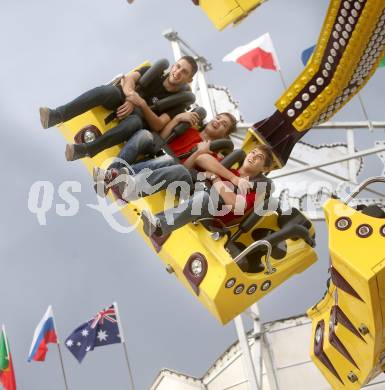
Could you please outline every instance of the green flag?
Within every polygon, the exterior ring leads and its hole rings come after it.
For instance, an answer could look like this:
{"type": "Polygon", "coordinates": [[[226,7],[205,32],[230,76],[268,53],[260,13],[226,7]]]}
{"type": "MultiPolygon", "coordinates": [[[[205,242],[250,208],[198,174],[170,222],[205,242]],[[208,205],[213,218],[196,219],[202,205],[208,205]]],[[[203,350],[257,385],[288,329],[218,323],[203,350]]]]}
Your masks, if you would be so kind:
{"type": "Polygon", "coordinates": [[[12,363],[12,358],[9,349],[8,343],[5,332],[4,326],[0,334],[0,382],[5,390],[16,390],[16,383],[15,376],[12,363]]]}
{"type": "Polygon", "coordinates": [[[8,354],[5,337],[4,333],[1,330],[0,337],[0,371],[5,371],[7,368],[8,370],[9,363],[8,354]]]}
{"type": "Polygon", "coordinates": [[[380,67],[385,67],[385,56],[380,63],[379,66],[380,67]]]}

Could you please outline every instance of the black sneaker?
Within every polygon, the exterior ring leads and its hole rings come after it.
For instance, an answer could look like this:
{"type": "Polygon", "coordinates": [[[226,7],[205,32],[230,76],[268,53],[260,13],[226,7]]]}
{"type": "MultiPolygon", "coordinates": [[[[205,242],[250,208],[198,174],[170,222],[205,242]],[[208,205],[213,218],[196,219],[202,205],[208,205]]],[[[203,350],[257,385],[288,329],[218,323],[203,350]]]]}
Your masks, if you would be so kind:
{"type": "Polygon", "coordinates": [[[62,122],[60,115],[56,111],[51,109],[47,107],[40,107],[39,109],[40,115],[40,119],[42,127],[45,129],[49,128],[58,124],[62,122]]]}
{"type": "Polygon", "coordinates": [[[67,161],[74,161],[85,157],[89,157],[86,150],[85,146],[81,144],[68,144],[66,145],[65,156],[67,161]]]}
{"type": "Polygon", "coordinates": [[[160,223],[159,219],[152,214],[152,213],[147,210],[143,210],[141,214],[141,218],[143,223],[143,230],[145,234],[149,237],[154,236],[162,236],[163,234],[160,224],[160,223]]]}

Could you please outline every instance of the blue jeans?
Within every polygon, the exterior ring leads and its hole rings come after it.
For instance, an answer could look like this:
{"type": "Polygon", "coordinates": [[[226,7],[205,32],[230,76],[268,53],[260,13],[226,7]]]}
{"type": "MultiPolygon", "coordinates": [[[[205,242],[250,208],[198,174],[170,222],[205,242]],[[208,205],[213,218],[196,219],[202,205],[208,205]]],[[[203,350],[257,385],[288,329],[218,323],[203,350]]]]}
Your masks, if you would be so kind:
{"type": "Polygon", "coordinates": [[[170,208],[156,215],[159,221],[161,229],[163,234],[167,234],[191,222],[193,222],[201,218],[205,218],[212,217],[214,213],[214,205],[209,195],[206,191],[197,191],[185,202],[180,204],[176,207],[170,208]]]}
{"type": "Polygon", "coordinates": [[[139,167],[137,163],[132,167],[136,174],[134,175],[135,183],[135,191],[139,196],[144,197],[156,193],[165,189],[172,191],[173,189],[178,195],[181,191],[186,199],[190,194],[191,189],[193,186],[193,181],[191,176],[189,170],[180,164],[175,164],[171,165],[166,161],[157,161],[160,159],[152,159],[146,166],[142,165],[139,167]]]}
{"type": "MultiPolygon", "coordinates": [[[[137,161],[138,157],[142,155],[151,155],[155,152],[154,143],[154,139],[153,135],[150,131],[142,129],[136,132],[127,142],[117,157],[117,160],[113,162],[110,166],[110,168],[120,168],[128,164],[131,165],[137,161]]],[[[147,165],[143,162],[143,167],[147,165]]]]}
{"type": "MultiPolygon", "coordinates": [[[[87,111],[97,106],[102,106],[110,110],[115,110],[125,102],[125,95],[120,87],[109,85],[104,85],[92,89],[84,93],[72,101],[55,109],[64,122],[87,111]]],[[[147,125],[142,116],[141,109],[135,108],[133,112],[127,117],[119,122],[117,126],[111,129],[91,143],[76,145],[77,149],[92,157],[103,150],[126,141],[137,131],[147,127],[147,125]]]]}
{"type": "Polygon", "coordinates": [[[103,85],[89,90],[70,102],[62,106],[56,108],[55,110],[61,117],[62,121],[67,121],[97,106],[102,106],[110,110],[114,110],[116,109],[125,102],[125,96],[121,88],[110,85],[103,85]]]}
{"type": "Polygon", "coordinates": [[[94,141],[89,143],[84,143],[85,151],[91,158],[105,149],[106,149],[124,142],[128,140],[139,130],[148,126],[141,116],[140,110],[136,108],[129,116],[119,122],[117,126],[111,129],[98,138],[94,141]]]}
{"type": "Polygon", "coordinates": [[[132,165],[131,167],[135,173],[139,173],[141,171],[145,168],[147,168],[153,170],[161,168],[177,166],[179,165],[183,166],[183,165],[176,163],[174,159],[169,155],[165,155],[160,157],[153,159],[148,160],[139,162],[132,165]]]}

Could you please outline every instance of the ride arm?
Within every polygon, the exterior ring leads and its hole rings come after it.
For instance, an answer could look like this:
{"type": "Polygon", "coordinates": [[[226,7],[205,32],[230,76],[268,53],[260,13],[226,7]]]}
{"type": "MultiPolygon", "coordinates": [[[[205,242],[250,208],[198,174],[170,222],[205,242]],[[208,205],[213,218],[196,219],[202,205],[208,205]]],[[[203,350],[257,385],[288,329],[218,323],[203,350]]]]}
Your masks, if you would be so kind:
{"type": "Polygon", "coordinates": [[[138,82],[141,77],[141,74],[137,71],[135,71],[123,76],[120,82],[123,92],[123,93],[127,96],[134,91],[135,91],[137,82],[138,82]]]}

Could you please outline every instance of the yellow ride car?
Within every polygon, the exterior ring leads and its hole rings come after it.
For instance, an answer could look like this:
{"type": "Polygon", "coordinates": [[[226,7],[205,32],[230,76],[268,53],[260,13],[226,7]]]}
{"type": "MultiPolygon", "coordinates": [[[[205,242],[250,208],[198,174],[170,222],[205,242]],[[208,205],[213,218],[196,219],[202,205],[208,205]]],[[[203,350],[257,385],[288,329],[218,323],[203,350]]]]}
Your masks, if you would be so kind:
{"type": "Polygon", "coordinates": [[[195,4],[200,6],[218,30],[222,30],[227,26],[232,23],[237,23],[244,18],[253,10],[267,0],[202,0],[196,1],[192,0],[195,4]]]}
{"type": "MultiPolygon", "coordinates": [[[[331,260],[331,280],[324,298],[307,312],[312,321],[311,358],[334,389],[359,389],[385,370],[385,212],[377,205],[366,206],[360,205],[355,209],[339,199],[330,199],[324,207],[329,233],[329,245],[331,260]]],[[[377,182],[385,182],[385,177],[370,179],[362,184],[359,189],[349,200],[370,183],[377,182]]]]}
{"type": "MultiPolygon", "coordinates": [[[[316,260],[316,255],[313,249],[314,243],[314,228],[310,221],[296,210],[290,215],[274,212],[265,216],[250,214],[237,224],[230,227],[221,226],[219,230],[215,221],[212,227],[209,220],[187,225],[173,232],[165,242],[153,242],[144,233],[140,215],[142,210],[147,208],[154,214],[164,209],[165,192],[161,192],[128,204],[120,210],[130,224],[136,224],[136,228],[147,245],[154,249],[165,264],[168,271],[174,274],[189,291],[224,325],[294,274],[302,272],[316,260]],[[261,261],[264,265],[263,269],[256,267],[261,261]]],[[[111,113],[100,106],[61,124],[59,128],[68,143],[79,142],[79,138],[88,142],[116,125],[116,119],[106,125],[104,119],[111,113]],[[81,131],[81,138],[78,131],[85,127],[87,132],[81,131]]],[[[103,166],[103,162],[118,155],[122,145],[106,149],[94,157],[82,160],[92,176],[94,166],[103,166]]]]}

